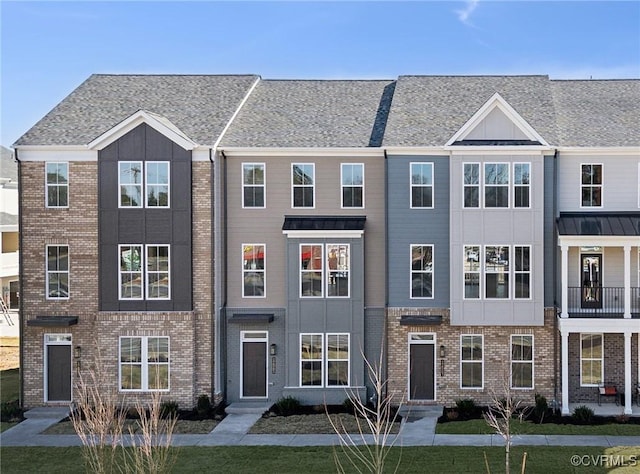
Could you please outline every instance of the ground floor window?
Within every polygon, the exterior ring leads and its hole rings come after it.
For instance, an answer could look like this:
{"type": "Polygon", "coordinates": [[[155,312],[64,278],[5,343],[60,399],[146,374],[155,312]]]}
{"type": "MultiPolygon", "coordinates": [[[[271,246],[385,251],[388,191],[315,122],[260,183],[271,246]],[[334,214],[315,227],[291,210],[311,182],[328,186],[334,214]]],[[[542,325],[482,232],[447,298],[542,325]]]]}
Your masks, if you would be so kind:
{"type": "Polygon", "coordinates": [[[580,382],[581,386],[597,386],[603,384],[603,334],[585,333],[587,334],[580,334],[580,365],[581,369],[580,374],[580,382]]]}
{"type": "Polygon", "coordinates": [[[300,334],[300,386],[349,386],[350,360],[349,356],[350,346],[350,339],[349,334],[315,333],[317,334],[300,334]]]}
{"type": "Polygon", "coordinates": [[[461,388],[483,388],[483,335],[461,335],[461,388]]]}
{"type": "Polygon", "coordinates": [[[511,335],[511,388],[529,389],[533,388],[533,335],[511,335]]]}
{"type": "Polygon", "coordinates": [[[160,337],[143,336],[139,337],[120,337],[119,367],[120,391],[152,391],[169,389],[169,337],[160,337]]]}

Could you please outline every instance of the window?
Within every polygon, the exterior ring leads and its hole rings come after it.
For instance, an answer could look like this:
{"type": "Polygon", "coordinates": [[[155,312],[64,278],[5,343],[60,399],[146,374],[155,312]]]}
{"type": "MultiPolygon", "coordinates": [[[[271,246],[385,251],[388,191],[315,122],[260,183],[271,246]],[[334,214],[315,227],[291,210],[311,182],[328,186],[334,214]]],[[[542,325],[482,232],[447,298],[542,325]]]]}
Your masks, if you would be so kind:
{"type": "Polygon", "coordinates": [[[57,207],[64,208],[68,207],[68,163],[46,163],[46,207],[51,208],[55,208],[57,207]]]}
{"type": "Polygon", "coordinates": [[[244,208],[251,208],[249,207],[261,208],[265,207],[265,163],[242,163],[243,181],[243,202],[242,204],[244,208]]]}
{"type": "Polygon", "coordinates": [[[349,361],[350,341],[350,334],[300,334],[300,385],[321,387],[349,386],[349,373],[350,365],[349,361]]]}
{"type": "Polygon", "coordinates": [[[522,389],[533,389],[533,335],[511,335],[511,387],[522,389]]]}
{"type": "Polygon", "coordinates": [[[602,207],[602,186],[603,182],[602,175],[602,164],[581,164],[581,207],[602,207]]]}
{"type": "Polygon", "coordinates": [[[581,366],[580,381],[581,386],[597,386],[603,383],[603,334],[587,334],[580,334],[581,347],[580,348],[580,362],[581,366]]]}
{"type": "Polygon", "coordinates": [[[483,388],[483,335],[461,335],[461,388],[483,388]]]}
{"type": "Polygon", "coordinates": [[[169,162],[148,162],[144,163],[140,161],[122,161],[118,163],[119,171],[118,179],[120,192],[119,207],[123,208],[130,207],[140,208],[143,207],[143,171],[146,190],[144,201],[144,205],[149,208],[168,208],[170,200],[170,186],[169,177],[170,171],[169,162]]]}
{"type": "Polygon", "coordinates": [[[484,168],[484,205],[487,209],[496,207],[501,208],[509,206],[509,165],[506,163],[485,163],[484,168]]]}
{"type": "Polygon", "coordinates": [[[433,163],[411,163],[410,168],[411,208],[433,208],[433,163]]]}
{"type": "Polygon", "coordinates": [[[300,297],[323,297],[325,294],[324,290],[326,285],[326,297],[349,297],[350,293],[350,244],[334,244],[300,244],[300,297]]]}
{"type": "Polygon", "coordinates": [[[66,245],[47,245],[46,250],[47,254],[46,267],[46,277],[47,299],[69,299],[69,247],[66,245]]]}
{"type": "Polygon", "coordinates": [[[242,244],[243,258],[243,297],[265,297],[265,244],[242,244]]]}
{"type": "Polygon", "coordinates": [[[411,278],[411,298],[433,298],[433,245],[410,245],[411,255],[411,268],[410,272],[411,278]]]}
{"type": "Polygon", "coordinates": [[[514,208],[530,208],[530,163],[514,163],[514,208]]]}
{"type": "Polygon", "coordinates": [[[514,267],[514,277],[515,281],[514,296],[517,299],[529,299],[531,296],[531,285],[530,254],[531,249],[530,246],[514,246],[514,267]]]}
{"type": "Polygon", "coordinates": [[[509,246],[485,246],[485,297],[489,299],[502,299],[509,298],[509,246]]]}
{"type": "Polygon", "coordinates": [[[341,190],[342,208],[364,208],[364,164],[343,164],[341,166],[341,190]]]}
{"type": "Polygon", "coordinates": [[[164,391],[169,390],[169,337],[157,337],[145,336],[143,337],[120,337],[120,358],[119,362],[120,376],[120,391],[164,391]]]}
{"type": "Polygon", "coordinates": [[[315,172],[315,165],[311,163],[305,164],[292,164],[292,207],[296,208],[300,207],[313,208],[314,204],[315,172]]]}
{"type": "Polygon", "coordinates": [[[467,299],[480,299],[480,246],[464,246],[464,298],[467,299]]]}
{"type": "Polygon", "coordinates": [[[464,172],[463,183],[464,195],[463,199],[464,199],[463,207],[468,208],[479,208],[480,180],[480,172],[479,163],[463,163],[464,172]]]}
{"type": "Polygon", "coordinates": [[[146,245],[146,250],[141,245],[119,244],[119,299],[124,300],[163,300],[170,299],[170,264],[169,245],[146,245]]]}

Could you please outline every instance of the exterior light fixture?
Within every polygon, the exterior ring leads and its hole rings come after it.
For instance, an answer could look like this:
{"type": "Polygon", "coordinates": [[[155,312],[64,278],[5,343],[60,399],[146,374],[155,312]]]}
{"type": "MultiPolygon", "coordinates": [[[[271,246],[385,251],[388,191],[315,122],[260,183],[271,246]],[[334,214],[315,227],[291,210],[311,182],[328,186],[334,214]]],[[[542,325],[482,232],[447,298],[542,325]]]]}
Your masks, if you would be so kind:
{"type": "Polygon", "coordinates": [[[277,347],[275,343],[270,345],[270,355],[275,356],[277,353],[277,347]]]}

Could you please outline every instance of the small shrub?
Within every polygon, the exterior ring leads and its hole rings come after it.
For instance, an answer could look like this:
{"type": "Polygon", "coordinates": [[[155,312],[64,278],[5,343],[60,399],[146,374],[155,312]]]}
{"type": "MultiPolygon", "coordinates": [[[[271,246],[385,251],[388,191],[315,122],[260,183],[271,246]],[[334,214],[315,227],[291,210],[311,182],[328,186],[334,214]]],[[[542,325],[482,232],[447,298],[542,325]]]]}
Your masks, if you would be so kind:
{"type": "Polygon", "coordinates": [[[542,423],[543,420],[548,410],[548,405],[546,397],[536,393],[535,396],[535,406],[533,410],[533,413],[538,423],[542,423]]]}
{"type": "Polygon", "coordinates": [[[464,419],[468,419],[473,417],[477,413],[478,409],[477,405],[473,399],[460,399],[455,401],[456,406],[459,416],[464,419]]]}
{"type": "Polygon", "coordinates": [[[625,414],[620,414],[616,416],[616,422],[620,424],[626,424],[628,421],[629,423],[629,415],[625,414]]]}
{"type": "Polygon", "coordinates": [[[197,400],[197,404],[196,408],[198,415],[203,416],[208,415],[212,409],[211,404],[209,396],[206,394],[201,394],[197,400]]]}
{"type": "Polygon", "coordinates": [[[353,400],[348,397],[343,401],[342,405],[345,410],[346,411],[351,414],[355,412],[355,404],[353,400]]]}
{"type": "Polygon", "coordinates": [[[593,420],[594,415],[594,411],[590,408],[585,405],[582,405],[575,408],[572,415],[573,418],[577,424],[590,424],[593,420]]]}
{"type": "Polygon", "coordinates": [[[10,421],[22,418],[22,410],[20,407],[18,400],[9,401],[1,403],[0,408],[0,421],[10,421]]]}
{"type": "Polygon", "coordinates": [[[277,412],[281,415],[285,416],[295,414],[300,409],[301,405],[300,401],[296,398],[292,396],[287,396],[279,399],[275,404],[275,408],[277,412]]]}
{"type": "Polygon", "coordinates": [[[458,419],[459,415],[458,411],[454,410],[456,409],[451,409],[446,412],[446,416],[449,421],[454,421],[458,419]]]}
{"type": "Polygon", "coordinates": [[[178,414],[179,407],[178,402],[174,401],[162,401],[160,408],[160,416],[163,418],[176,418],[178,414]]]}

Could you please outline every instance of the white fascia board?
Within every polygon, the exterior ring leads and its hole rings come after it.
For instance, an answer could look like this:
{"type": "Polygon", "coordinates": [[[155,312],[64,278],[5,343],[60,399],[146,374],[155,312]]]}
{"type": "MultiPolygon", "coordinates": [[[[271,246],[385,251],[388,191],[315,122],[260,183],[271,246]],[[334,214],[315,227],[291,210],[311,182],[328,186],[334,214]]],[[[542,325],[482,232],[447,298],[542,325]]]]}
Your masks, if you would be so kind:
{"type": "Polygon", "coordinates": [[[358,230],[338,231],[340,230],[325,231],[315,230],[317,231],[301,230],[283,230],[283,234],[287,236],[287,238],[306,239],[310,239],[315,238],[319,239],[332,238],[361,238],[364,233],[364,230],[358,230]]]}
{"type": "Polygon", "coordinates": [[[388,155],[401,155],[424,156],[447,156],[451,153],[442,146],[433,147],[435,146],[416,147],[395,146],[389,146],[385,148],[388,155]]]}
{"type": "Polygon", "coordinates": [[[557,147],[559,153],[563,155],[577,156],[578,155],[596,155],[600,156],[605,155],[624,155],[640,157],[640,146],[638,147],[557,147]]]}
{"type": "Polygon", "coordinates": [[[562,333],[615,333],[627,332],[638,333],[638,319],[624,318],[564,318],[558,317],[559,328],[562,333]]]}
{"type": "Polygon", "coordinates": [[[445,146],[444,149],[448,151],[453,155],[475,155],[479,154],[502,155],[544,155],[546,152],[555,151],[554,148],[543,145],[504,146],[454,146],[445,146]]]}
{"type": "Polygon", "coordinates": [[[14,225],[0,225],[0,233],[6,233],[15,232],[19,232],[19,226],[16,224],[12,224],[14,225]]]}
{"type": "Polygon", "coordinates": [[[139,110],[90,142],[87,146],[91,149],[101,150],[126,134],[144,122],[176,144],[189,151],[195,148],[197,144],[191,140],[177,127],[166,118],[157,114],[142,110],[139,110]]]}
{"type": "Polygon", "coordinates": [[[445,145],[448,146],[459,140],[464,139],[468,134],[472,130],[493,110],[497,107],[530,139],[540,142],[543,145],[549,147],[548,143],[536,132],[534,128],[515,111],[500,94],[496,92],[452,137],[445,145]]]}
{"type": "Polygon", "coordinates": [[[287,156],[310,157],[319,156],[342,157],[384,157],[384,150],[381,148],[339,148],[307,147],[301,148],[267,147],[222,147],[218,150],[223,151],[226,156],[259,157],[263,156],[266,157],[275,156],[280,157],[287,156]]]}
{"type": "Polygon", "coordinates": [[[215,157],[213,153],[210,154],[211,147],[207,146],[198,146],[192,150],[192,162],[210,161],[210,158],[215,161],[215,157]]]}
{"type": "Polygon", "coordinates": [[[96,150],[90,150],[83,146],[26,146],[17,148],[19,161],[50,162],[57,161],[61,162],[80,161],[97,161],[98,153],[96,150]]]}
{"type": "Polygon", "coordinates": [[[638,246],[638,236],[610,236],[588,235],[558,235],[558,246],[580,247],[582,246],[621,247],[625,245],[638,246]]]}

